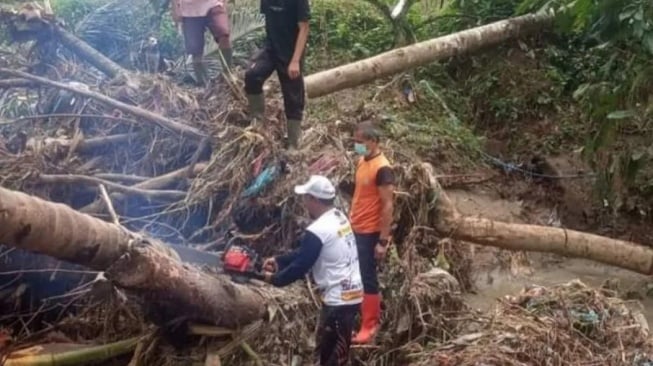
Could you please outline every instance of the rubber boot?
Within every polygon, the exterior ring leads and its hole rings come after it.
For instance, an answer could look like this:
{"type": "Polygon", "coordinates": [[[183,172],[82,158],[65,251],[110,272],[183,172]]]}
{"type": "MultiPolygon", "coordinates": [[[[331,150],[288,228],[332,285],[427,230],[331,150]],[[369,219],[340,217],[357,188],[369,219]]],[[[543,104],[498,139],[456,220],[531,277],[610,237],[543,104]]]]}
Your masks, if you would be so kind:
{"type": "Polygon", "coordinates": [[[366,344],[372,341],[378,329],[381,309],[381,299],[380,294],[365,294],[361,306],[361,330],[352,338],[352,343],[359,344],[366,344]]]}
{"type": "Polygon", "coordinates": [[[252,119],[256,119],[260,120],[263,118],[265,110],[265,103],[264,94],[248,94],[247,97],[249,106],[248,108],[249,114],[252,119]]]}
{"type": "MultiPolygon", "coordinates": [[[[230,69],[232,68],[233,64],[232,65],[233,59],[233,50],[230,48],[225,48],[220,50],[222,54],[222,57],[224,60],[223,66],[225,66],[230,69]]],[[[222,58],[221,61],[222,63],[222,58]]]]}
{"type": "Polygon", "coordinates": [[[299,141],[301,133],[301,120],[291,119],[287,119],[287,134],[288,136],[287,141],[288,149],[298,149],[299,141]]]}
{"type": "Polygon", "coordinates": [[[203,86],[205,86],[207,81],[207,72],[203,62],[203,60],[201,56],[192,56],[192,63],[196,79],[198,85],[203,86]]]}

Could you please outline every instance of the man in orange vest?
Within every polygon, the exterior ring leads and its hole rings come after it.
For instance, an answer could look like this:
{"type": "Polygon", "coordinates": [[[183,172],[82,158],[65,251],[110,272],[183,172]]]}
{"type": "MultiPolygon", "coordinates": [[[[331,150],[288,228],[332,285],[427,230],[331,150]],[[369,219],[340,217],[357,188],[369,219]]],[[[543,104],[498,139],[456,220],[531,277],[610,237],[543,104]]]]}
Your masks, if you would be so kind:
{"type": "Polygon", "coordinates": [[[379,145],[381,134],[372,122],[367,121],[359,124],[354,134],[355,150],[361,157],[358,163],[355,176],[355,189],[351,207],[350,218],[356,241],[364,290],[364,297],[361,306],[361,330],[352,338],[352,343],[369,343],[377,332],[381,310],[381,300],[376,269],[378,261],[383,260],[391,240],[390,234],[393,215],[394,173],[388,160],[381,151],[379,145]]]}

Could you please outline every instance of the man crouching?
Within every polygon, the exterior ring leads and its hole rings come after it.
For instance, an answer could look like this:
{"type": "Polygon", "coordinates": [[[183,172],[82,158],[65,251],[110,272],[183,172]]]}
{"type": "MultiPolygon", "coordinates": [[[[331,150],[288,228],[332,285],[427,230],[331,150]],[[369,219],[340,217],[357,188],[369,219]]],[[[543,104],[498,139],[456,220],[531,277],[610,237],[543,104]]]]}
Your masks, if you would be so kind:
{"type": "Polygon", "coordinates": [[[320,292],[323,304],[316,338],[315,363],[324,366],[340,366],[349,364],[349,352],[354,321],[361,304],[363,292],[356,245],[354,235],[347,216],[334,206],[335,188],[327,177],[314,175],[305,184],[294,187],[295,193],[303,196],[303,202],[313,222],[306,229],[299,248],[293,252],[264,260],[264,266],[266,281],[278,287],[285,286],[303,278],[310,270],[320,292]]]}

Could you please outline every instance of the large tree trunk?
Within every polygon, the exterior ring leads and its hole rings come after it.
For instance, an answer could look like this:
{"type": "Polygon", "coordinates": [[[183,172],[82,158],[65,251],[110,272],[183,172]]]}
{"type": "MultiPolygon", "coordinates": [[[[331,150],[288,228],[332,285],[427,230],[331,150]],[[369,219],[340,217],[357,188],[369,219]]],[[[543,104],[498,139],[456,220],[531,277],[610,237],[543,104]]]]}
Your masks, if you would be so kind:
{"type": "Polygon", "coordinates": [[[653,249],[635,243],[567,229],[534,225],[509,223],[461,215],[434,177],[432,165],[424,163],[416,167],[421,171],[413,173],[423,174],[423,179],[429,182],[437,199],[437,205],[434,211],[435,215],[432,220],[435,228],[442,234],[459,240],[516,251],[531,251],[552,253],[569,257],[583,258],[649,275],[653,274],[653,249]]]}
{"type": "Polygon", "coordinates": [[[106,270],[108,279],[118,286],[135,291],[168,310],[176,316],[187,315],[191,319],[228,327],[244,325],[261,318],[265,312],[265,298],[254,289],[233,283],[225,276],[210,276],[196,268],[184,265],[168,246],[155,240],[140,237],[117,226],[78,212],[62,204],[52,203],[23,193],[0,188],[0,243],[53,257],[99,270],[106,270]]]}
{"type": "Polygon", "coordinates": [[[384,77],[398,73],[439,60],[462,54],[473,52],[485,47],[496,45],[507,40],[529,34],[549,26],[552,22],[552,16],[545,14],[531,14],[500,21],[396,49],[362,60],[310,75],[305,78],[307,94],[309,98],[323,96],[341,90],[357,86],[384,77]]]}

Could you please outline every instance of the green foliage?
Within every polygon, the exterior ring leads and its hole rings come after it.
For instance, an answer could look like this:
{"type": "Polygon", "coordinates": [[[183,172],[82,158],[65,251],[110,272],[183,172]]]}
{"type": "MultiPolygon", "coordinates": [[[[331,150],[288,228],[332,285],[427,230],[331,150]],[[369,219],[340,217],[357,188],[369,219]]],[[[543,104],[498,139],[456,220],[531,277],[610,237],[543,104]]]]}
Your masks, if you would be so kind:
{"type": "Polygon", "coordinates": [[[373,7],[364,1],[328,0],[312,2],[312,13],[310,39],[311,53],[314,58],[317,52],[328,54],[330,59],[356,59],[368,57],[390,49],[394,40],[391,24],[373,7]]]}
{"type": "Polygon", "coordinates": [[[64,20],[67,24],[72,25],[76,24],[82,20],[86,15],[109,2],[109,0],[52,0],[51,3],[53,10],[59,18],[64,20]]]}

